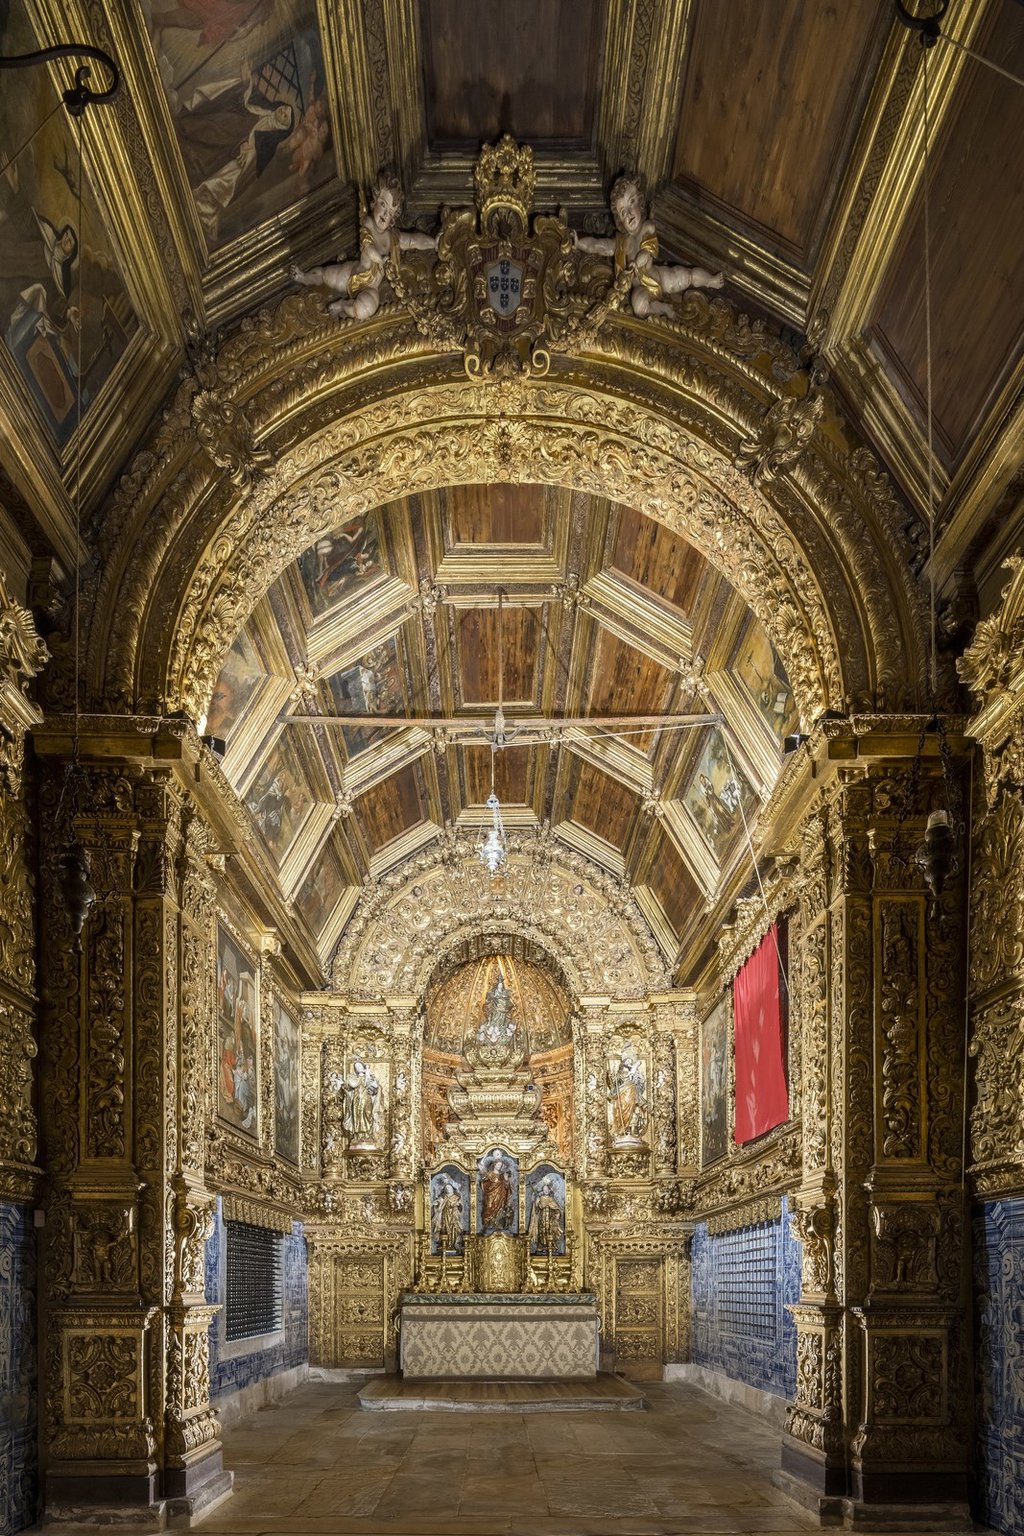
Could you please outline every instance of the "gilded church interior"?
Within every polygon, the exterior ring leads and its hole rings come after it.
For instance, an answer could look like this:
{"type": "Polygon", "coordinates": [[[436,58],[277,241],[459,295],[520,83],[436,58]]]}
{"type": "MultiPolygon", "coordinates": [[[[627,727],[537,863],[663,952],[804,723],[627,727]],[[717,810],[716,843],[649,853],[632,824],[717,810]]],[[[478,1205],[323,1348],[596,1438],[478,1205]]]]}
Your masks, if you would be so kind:
{"type": "MultiPolygon", "coordinates": [[[[233,1433],[259,1410],[344,1390],[356,1421],[449,1390],[467,1410],[504,1382],[508,1405],[563,1406],[630,1409],[629,1424],[728,1400],[741,1446],[759,1415],[768,1524],[1024,1530],[1024,771],[1024,329],[1024,11],[1016,0],[523,0],[502,10],[458,0],[8,0],[0,5],[0,55],[86,43],[93,104],[65,105],[82,54],[4,72],[0,104],[0,1519],[1,1527],[230,1524],[233,1433]]],[[[626,1513],[675,1531],[688,1497],[652,1464],[626,1513]]],[[[410,1482],[442,1530],[480,1529],[453,1492],[410,1482]]],[[[545,1529],[576,1530],[539,1477],[523,1504],[545,1529]]],[[[359,1505],[359,1530],[404,1530],[386,1498],[359,1505]]]]}

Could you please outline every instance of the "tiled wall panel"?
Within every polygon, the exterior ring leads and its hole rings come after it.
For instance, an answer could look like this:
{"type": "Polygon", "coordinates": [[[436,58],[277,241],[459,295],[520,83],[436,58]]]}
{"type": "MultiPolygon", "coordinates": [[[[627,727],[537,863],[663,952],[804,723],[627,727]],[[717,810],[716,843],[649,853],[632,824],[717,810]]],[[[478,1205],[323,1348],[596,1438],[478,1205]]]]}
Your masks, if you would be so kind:
{"type": "Polygon", "coordinates": [[[1024,1532],[1024,1198],[988,1202],[977,1211],[974,1223],[974,1271],[977,1320],[975,1346],[977,1400],[976,1415],[977,1454],[976,1459],[975,1514],[988,1525],[1011,1536],[1024,1532]]]}
{"type": "MultiPolygon", "coordinates": [[[[295,1222],[290,1236],[284,1239],[283,1266],[283,1339],[264,1349],[225,1353],[221,1345],[223,1317],[215,1319],[210,1330],[210,1364],[211,1400],[252,1385],[280,1371],[290,1369],[308,1361],[308,1294],[306,1246],[301,1223],[295,1222]]],[[[206,1247],[206,1296],[208,1301],[223,1303],[223,1266],[221,1262],[224,1228],[221,1202],[218,1198],[215,1227],[206,1247]]]]}
{"type": "Polygon", "coordinates": [[[718,1234],[709,1234],[706,1223],[698,1223],[692,1239],[692,1359],[696,1362],[765,1391],[790,1399],[794,1396],[796,1366],[795,1327],[786,1306],[799,1300],[800,1274],[800,1246],[791,1233],[787,1205],[783,1199],[781,1219],[718,1234]]]}
{"type": "Polygon", "coordinates": [[[38,1491],[36,1331],[36,1244],[32,1209],[0,1201],[0,1536],[9,1536],[36,1521],[38,1491]]]}

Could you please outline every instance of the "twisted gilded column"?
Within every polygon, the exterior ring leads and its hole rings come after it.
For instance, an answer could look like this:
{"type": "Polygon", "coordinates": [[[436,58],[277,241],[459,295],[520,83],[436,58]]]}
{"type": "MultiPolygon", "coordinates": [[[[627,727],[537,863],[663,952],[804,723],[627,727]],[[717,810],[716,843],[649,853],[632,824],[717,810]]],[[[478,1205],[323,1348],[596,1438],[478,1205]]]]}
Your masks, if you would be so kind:
{"type": "Polygon", "coordinates": [[[170,1514],[188,1514],[231,1487],[223,1468],[218,1422],[209,1402],[208,1333],[215,1310],[204,1302],[204,1249],[213,1204],[204,1177],[213,958],[212,890],[207,865],[211,785],[188,727],[91,719],[81,724],[80,771],[67,780],[68,722],[49,724],[35,732],[42,773],[43,821],[51,830],[41,856],[41,940],[47,963],[44,993],[41,1103],[47,1150],[43,1444],[46,1457],[46,1507],[51,1520],[99,1505],[161,1521],[170,1514]],[[77,941],[62,898],[58,861],[73,832],[87,850],[96,900],[77,941]]]}

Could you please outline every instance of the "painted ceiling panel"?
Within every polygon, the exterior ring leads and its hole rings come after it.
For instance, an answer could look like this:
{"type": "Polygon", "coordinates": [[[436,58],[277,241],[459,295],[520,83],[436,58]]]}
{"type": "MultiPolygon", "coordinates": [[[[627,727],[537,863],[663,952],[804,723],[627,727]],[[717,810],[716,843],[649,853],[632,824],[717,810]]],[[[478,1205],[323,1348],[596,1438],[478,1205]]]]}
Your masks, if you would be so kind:
{"type": "Polygon", "coordinates": [[[259,223],[276,216],[335,174],[322,44],[315,0],[254,0],[248,5],[186,5],[153,0],[146,7],[150,42],[201,230],[208,248],[217,248],[259,223]]]}

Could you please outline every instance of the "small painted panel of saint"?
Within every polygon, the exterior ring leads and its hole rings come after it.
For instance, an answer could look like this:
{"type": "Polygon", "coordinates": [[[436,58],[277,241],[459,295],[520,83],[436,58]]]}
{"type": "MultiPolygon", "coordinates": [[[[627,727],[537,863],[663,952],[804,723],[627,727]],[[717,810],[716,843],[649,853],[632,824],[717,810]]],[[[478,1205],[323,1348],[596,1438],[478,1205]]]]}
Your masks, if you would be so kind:
{"type": "Polygon", "coordinates": [[[519,1173],[517,1161],[507,1152],[500,1148],[493,1148],[479,1159],[477,1167],[477,1231],[480,1236],[498,1232],[517,1234],[519,1230],[518,1215],[518,1189],[519,1173]]]}
{"type": "Polygon", "coordinates": [[[526,1177],[526,1216],[530,1255],[565,1254],[565,1212],[566,1192],[565,1175],[551,1164],[541,1163],[526,1177]]]}
{"type": "Polygon", "coordinates": [[[469,1221],[469,1175],[454,1164],[447,1164],[430,1177],[430,1250],[432,1255],[462,1254],[469,1221]]]}

